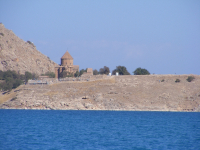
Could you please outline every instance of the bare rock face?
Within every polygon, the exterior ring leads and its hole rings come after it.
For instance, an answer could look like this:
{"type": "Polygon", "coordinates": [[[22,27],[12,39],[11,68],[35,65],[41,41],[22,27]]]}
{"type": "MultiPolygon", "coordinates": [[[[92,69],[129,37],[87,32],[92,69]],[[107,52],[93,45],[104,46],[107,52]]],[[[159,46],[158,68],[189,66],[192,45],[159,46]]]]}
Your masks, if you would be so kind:
{"type": "Polygon", "coordinates": [[[0,70],[4,71],[9,70],[14,70],[19,73],[23,74],[27,71],[38,74],[39,75],[43,73],[46,73],[47,71],[54,72],[54,67],[58,65],[57,64],[49,59],[49,58],[38,51],[33,43],[24,41],[15,35],[12,31],[5,28],[3,24],[0,24],[0,70]]]}

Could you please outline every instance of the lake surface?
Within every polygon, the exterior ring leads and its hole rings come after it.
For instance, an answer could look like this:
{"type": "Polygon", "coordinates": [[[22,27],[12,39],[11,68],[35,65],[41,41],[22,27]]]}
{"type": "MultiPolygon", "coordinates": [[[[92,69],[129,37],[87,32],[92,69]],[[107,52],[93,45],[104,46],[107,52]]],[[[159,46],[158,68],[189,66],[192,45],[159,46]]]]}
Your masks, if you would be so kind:
{"type": "Polygon", "coordinates": [[[200,113],[172,112],[148,112],[126,111],[86,111],[54,110],[0,110],[0,149],[4,150],[9,149],[75,149],[80,150],[89,149],[93,150],[97,149],[102,150],[106,149],[117,150],[133,149],[136,150],[151,150],[149,149],[158,150],[167,150],[165,149],[174,150],[196,150],[200,149],[200,113]]]}

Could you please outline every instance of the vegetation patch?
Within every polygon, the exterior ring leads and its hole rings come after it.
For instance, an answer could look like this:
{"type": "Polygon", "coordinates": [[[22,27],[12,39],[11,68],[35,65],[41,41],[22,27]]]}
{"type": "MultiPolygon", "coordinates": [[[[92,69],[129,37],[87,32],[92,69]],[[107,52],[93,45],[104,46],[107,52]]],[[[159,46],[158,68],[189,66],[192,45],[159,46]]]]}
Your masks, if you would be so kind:
{"type": "Polygon", "coordinates": [[[15,97],[10,100],[11,101],[13,101],[17,99],[17,97],[15,97]]]}
{"type": "Polygon", "coordinates": [[[33,46],[35,47],[36,46],[32,43],[34,42],[28,41],[26,42],[33,46]]]}
{"type": "Polygon", "coordinates": [[[16,93],[12,92],[9,94],[0,95],[0,104],[5,102],[15,97],[16,97],[16,93]]]}
{"type": "Polygon", "coordinates": [[[109,67],[105,66],[104,67],[99,69],[99,74],[103,74],[101,75],[105,74],[107,75],[111,72],[110,71],[109,67]]]}
{"type": "Polygon", "coordinates": [[[138,68],[132,73],[135,75],[150,75],[150,72],[148,70],[138,67],[140,68],[138,68]]]}
{"type": "Polygon", "coordinates": [[[4,36],[4,33],[0,33],[1,36],[4,36]]]}
{"type": "Polygon", "coordinates": [[[60,72],[59,78],[71,77],[75,76],[73,75],[75,74],[65,71],[61,73],[60,72]]]}
{"type": "Polygon", "coordinates": [[[1,79],[0,86],[0,90],[5,91],[11,91],[11,90],[16,88],[25,82],[25,83],[28,82],[29,79],[33,79],[37,78],[37,75],[36,74],[32,74],[29,72],[25,72],[25,75],[21,74],[18,74],[14,71],[9,70],[4,72],[0,70],[0,81],[1,79]]]}
{"type": "Polygon", "coordinates": [[[162,79],[161,82],[164,82],[166,80],[162,79]]]}
{"type": "Polygon", "coordinates": [[[116,69],[115,69],[112,71],[112,75],[116,75],[116,72],[118,72],[120,76],[121,75],[130,75],[130,74],[125,66],[117,66],[116,69]]]}
{"type": "Polygon", "coordinates": [[[189,82],[193,81],[195,79],[194,76],[188,76],[188,78],[186,80],[189,82]]]}
{"type": "Polygon", "coordinates": [[[180,82],[180,79],[176,79],[175,81],[176,83],[180,82]]]}
{"type": "Polygon", "coordinates": [[[53,72],[46,72],[45,74],[41,74],[41,76],[48,76],[50,78],[55,78],[55,73],[53,72]]]}

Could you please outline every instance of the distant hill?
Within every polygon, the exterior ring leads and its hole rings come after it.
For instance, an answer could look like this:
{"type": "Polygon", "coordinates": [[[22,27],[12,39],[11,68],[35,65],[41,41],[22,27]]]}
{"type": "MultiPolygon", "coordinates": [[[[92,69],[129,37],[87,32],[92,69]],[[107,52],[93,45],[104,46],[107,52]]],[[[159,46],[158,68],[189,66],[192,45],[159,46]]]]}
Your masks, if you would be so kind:
{"type": "Polygon", "coordinates": [[[15,35],[12,31],[5,28],[3,24],[0,24],[0,70],[4,71],[9,70],[14,70],[18,73],[23,74],[27,71],[38,74],[39,75],[46,72],[51,71],[49,72],[54,72],[54,67],[58,65],[46,56],[37,50],[34,44],[30,41],[26,42],[21,39],[15,35]]]}

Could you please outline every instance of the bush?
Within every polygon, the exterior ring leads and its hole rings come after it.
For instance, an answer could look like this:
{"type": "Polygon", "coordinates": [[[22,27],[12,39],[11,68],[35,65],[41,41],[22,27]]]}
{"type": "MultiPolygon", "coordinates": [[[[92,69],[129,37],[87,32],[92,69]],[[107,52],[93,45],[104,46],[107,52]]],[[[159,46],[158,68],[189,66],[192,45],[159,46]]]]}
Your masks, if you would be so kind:
{"type": "Polygon", "coordinates": [[[132,73],[135,75],[149,75],[150,74],[148,70],[144,69],[139,67],[140,68],[138,68],[132,73]]]}
{"type": "Polygon", "coordinates": [[[189,82],[193,81],[195,78],[192,76],[188,76],[188,78],[186,80],[189,82]]]}
{"type": "Polygon", "coordinates": [[[166,80],[162,79],[161,82],[164,82],[166,80]]]}
{"type": "Polygon", "coordinates": [[[175,81],[176,83],[180,82],[180,79],[176,79],[175,81]]]}
{"type": "Polygon", "coordinates": [[[35,47],[36,46],[32,43],[34,42],[28,41],[26,42],[33,46],[35,47]]]}
{"type": "Polygon", "coordinates": [[[4,36],[4,34],[2,33],[0,33],[1,36],[4,36]]]}

